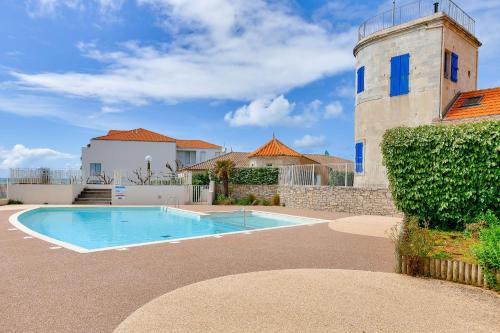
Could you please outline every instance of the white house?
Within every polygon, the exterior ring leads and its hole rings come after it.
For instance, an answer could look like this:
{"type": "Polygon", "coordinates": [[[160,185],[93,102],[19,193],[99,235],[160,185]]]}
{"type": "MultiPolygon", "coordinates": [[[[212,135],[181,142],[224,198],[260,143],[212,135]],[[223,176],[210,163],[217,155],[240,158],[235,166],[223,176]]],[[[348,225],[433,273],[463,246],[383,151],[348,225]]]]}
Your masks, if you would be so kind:
{"type": "Polygon", "coordinates": [[[219,156],[222,152],[222,147],[202,140],[180,140],[140,128],[131,130],[110,130],[106,135],[93,138],[87,146],[82,148],[81,158],[82,166],[82,174],[86,178],[102,175],[109,177],[113,176],[114,171],[131,172],[141,169],[145,171],[147,167],[147,160],[149,160],[151,172],[157,174],[168,172],[167,164],[176,169],[176,159],[180,162],[182,166],[189,166],[219,156]]]}

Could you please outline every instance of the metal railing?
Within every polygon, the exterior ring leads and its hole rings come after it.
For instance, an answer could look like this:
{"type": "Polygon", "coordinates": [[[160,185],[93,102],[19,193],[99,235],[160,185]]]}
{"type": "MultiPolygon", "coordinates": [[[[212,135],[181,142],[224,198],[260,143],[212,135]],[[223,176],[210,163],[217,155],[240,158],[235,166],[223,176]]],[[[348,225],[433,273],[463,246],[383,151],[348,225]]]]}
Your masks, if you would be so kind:
{"type": "Polygon", "coordinates": [[[112,183],[118,185],[126,185],[130,186],[137,185],[182,185],[187,184],[187,177],[183,177],[178,174],[169,172],[157,172],[138,169],[133,171],[124,171],[118,170],[114,172],[113,179],[112,183]]]}
{"type": "Polygon", "coordinates": [[[353,186],[354,178],[354,163],[342,163],[340,164],[323,164],[297,165],[283,166],[279,167],[279,176],[278,181],[279,185],[294,186],[324,186],[328,185],[333,186],[353,186]]]}
{"type": "Polygon", "coordinates": [[[207,185],[191,185],[190,187],[189,185],[191,203],[204,203],[208,202],[208,194],[209,186],[207,185]]]}
{"type": "Polygon", "coordinates": [[[394,6],[392,9],[379,14],[367,20],[360,25],[358,32],[358,41],[379,31],[417,19],[437,13],[444,13],[467,31],[473,35],[475,34],[475,20],[451,0],[420,0],[399,6],[394,6]]]}
{"type": "Polygon", "coordinates": [[[8,180],[6,179],[0,179],[0,199],[4,199],[8,198],[8,180]]]}
{"type": "Polygon", "coordinates": [[[82,175],[80,170],[66,169],[62,170],[58,170],[46,168],[17,168],[15,169],[10,169],[10,176],[8,182],[11,184],[42,184],[53,185],[82,184],[82,175]]]}
{"type": "Polygon", "coordinates": [[[385,167],[378,165],[367,168],[364,164],[356,166],[354,163],[341,163],[339,164],[327,164],[321,165],[317,164],[281,166],[278,180],[278,184],[285,186],[327,186],[352,187],[387,188],[388,185],[385,167]]]}

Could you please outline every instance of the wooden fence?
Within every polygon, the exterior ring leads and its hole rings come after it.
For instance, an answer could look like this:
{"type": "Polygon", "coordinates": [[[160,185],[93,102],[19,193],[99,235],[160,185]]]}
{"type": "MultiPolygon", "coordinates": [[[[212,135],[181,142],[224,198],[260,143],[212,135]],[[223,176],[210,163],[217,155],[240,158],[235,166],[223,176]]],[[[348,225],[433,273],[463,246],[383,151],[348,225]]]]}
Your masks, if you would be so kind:
{"type": "MultiPolygon", "coordinates": [[[[418,265],[418,275],[423,276],[472,285],[482,287],[489,287],[482,269],[478,264],[474,264],[466,263],[462,261],[446,259],[436,259],[427,257],[425,258],[421,258],[418,265]]],[[[400,256],[400,273],[404,274],[411,275],[410,260],[405,256],[400,256]]],[[[500,281],[500,271],[496,272],[497,281],[500,281]]]]}

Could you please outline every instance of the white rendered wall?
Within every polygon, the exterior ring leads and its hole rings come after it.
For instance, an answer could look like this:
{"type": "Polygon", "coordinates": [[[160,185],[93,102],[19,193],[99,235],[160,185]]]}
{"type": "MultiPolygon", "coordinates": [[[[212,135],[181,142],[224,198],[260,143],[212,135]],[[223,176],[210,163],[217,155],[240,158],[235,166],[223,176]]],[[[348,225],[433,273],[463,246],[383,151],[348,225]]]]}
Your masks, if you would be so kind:
{"type": "Polygon", "coordinates": [[[86,147],[82,148],[82,172],[84,177],[88,177],[90,173],[90,163],[101,163],[102,172],[105,172],[107,176],[113,177],[114,170],[132,171],[141,168],[146,171],[145,156],[152,156],[151,168],[153,172],[166,172],[165,166],[167,162],[175,168],[176,150],[176,146],[175,142],[153,142],[125,141],[91,140],[90,147],[86,147]]]}
{"type": "Polygon", "coordinates": [[[11,184],[9,187],[9,199],[21,201],[25,204],[63,204],[67,205],[72,204],[74,200],[79,194],[85,186],[76,184],[70,185],[40,185],[18,184],[11,184]]]}
{"type": "Polygon", "coordinates": [[[123,195],[120,199],[116,196],[117,192],[114,186],[113,191],[112,205],[174,205],[178,203],[181,205],[189,203],[189,186],[184,185],[170,186],[142,186],[125,186],[121,193],[123,195]]]}

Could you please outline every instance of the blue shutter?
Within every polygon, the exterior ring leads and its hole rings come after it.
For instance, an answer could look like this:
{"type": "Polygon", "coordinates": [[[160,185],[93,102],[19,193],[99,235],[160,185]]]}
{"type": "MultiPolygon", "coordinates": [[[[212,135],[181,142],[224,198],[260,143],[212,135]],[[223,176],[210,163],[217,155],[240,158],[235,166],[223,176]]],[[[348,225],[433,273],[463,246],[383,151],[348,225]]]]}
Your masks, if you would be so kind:
{"type": "Polygon", "coordinates": [[[360,93],[364,91],[364,85],[365,67],[363,66],[359,68],[357,72],[357,93],[360,93]]]}
{"type": "Polygon", "coordinates": [[[392,57],[391,60],[391,65],[390,92],[390,96],[398,96],[400,93],[400,81],[401,63],[401,59],[398,55],[397,57],[392,57]]]}
{"type": "Polygon", "coordinates": [[[362,173],[363,171],[363,143],[361,142],[359,142],[355,144],[355,167],[356,173],[362,173]]]}
{"type": "Polygon", "coordinates": [[[410,58],[409,54],[405,54],[400,56],[400,95],[408,94],[409,90],[409,58],[410,58]]]}
{"type": "Polygon", "coordinates": [[[453,82],[457,82],[458,80],[458,55],[454,53],[452,53],[451,56],[451,79],[453,82]]]}

